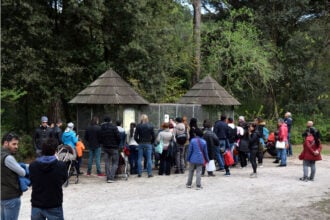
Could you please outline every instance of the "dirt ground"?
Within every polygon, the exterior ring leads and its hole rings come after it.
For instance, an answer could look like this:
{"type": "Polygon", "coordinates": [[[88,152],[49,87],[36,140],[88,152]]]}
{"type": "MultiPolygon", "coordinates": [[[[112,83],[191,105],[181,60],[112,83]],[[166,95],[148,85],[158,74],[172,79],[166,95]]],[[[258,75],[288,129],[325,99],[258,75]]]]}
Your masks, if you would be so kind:
{"type": "MultiPolygon", "coordinates": [[[[232,168],[230,177],[225,177],[223,172],[215,171],[216,177],[202,177],[203,190],[196,190],[194,184],[192,189],[185,188],[188,173],[182,174],[172,174],[168,176],[158,176],[155,170],[153,178],[148,178],[145,172],[140,179],[135,175],[129,176],[128,180],[121,179],[113,183],[106,183],[105,178],[94,175],[90,176],[82,175],[77,185],[72,183],[64,189],[64,201],[63,205],[65,219],[69,220],[80,219],[194,219],[287,219],[316,219],[321,220],[330,219],[330,156],[323,156],[323,160],[316,163],[316,171],[315,182],[303,182],[298,179],[302,176],[302,163],[296,156],[288,158],[287,167],[278,167],[271,162],[275,159],[269,158],[264,159],[264,167],[258,168],[258,178],[249,178],[252,169],[250,165],[246,169],[232,168]]],[[[22,195],[22,203],[19,219],[30,219],[31,207],[30,203],[31,189],[22,195]]]]}

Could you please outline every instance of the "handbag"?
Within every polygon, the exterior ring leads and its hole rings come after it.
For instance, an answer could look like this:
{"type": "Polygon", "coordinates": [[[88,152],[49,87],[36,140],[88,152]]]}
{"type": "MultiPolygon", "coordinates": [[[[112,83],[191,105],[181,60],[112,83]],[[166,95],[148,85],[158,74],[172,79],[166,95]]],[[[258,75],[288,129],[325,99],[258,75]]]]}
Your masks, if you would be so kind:
{"type": "Polygon", "coordinates": [[[209,172],[215,171],[216,169],[215,165],[215,161],[214,160],[210,160],[209,163],[206,164],[206,170],[209,172]]]}
{"type": "Polygon", "coordinates": [[[161,136],[159,143],[158,144],[155,148],[155,152],[161,154],[162,154],[163,150],[163,139],[161,136]]]}
{"type": "Polygon", "coordinates": [[[286,142],[284,141],[277,141],[276,144],[276,149],[285,149],[286,145],[286,142]]]}
{"type": "Polygon", "coordinates": [[[225,165],[228,166],[230,166],[234,164],[234,160],[230,151],[228,150],[224,153],[223,157],[224,156],[225,165]]]}

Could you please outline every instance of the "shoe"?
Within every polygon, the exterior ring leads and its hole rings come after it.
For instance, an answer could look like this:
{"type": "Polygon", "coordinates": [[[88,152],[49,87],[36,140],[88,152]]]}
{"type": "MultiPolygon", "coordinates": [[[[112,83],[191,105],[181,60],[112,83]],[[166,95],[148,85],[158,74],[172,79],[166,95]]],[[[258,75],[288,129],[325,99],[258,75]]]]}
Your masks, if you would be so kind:
{"type": "Polygon", "coordinates": [[[115,181],[110,179],[106,181],[108,182],[106,183],[114,183],[115,181]]]}
{"type": "Polygon", "coordinates": [[[299,179],[299,180],[307,182],[308,180],[308,178],[306,177],[302,177],[300,178],[299,179]]]}
{"type": "Polygon", "coordinates": [[[224,176],[228,177],[232,174],[229,173],[225,173],[224,176]]]}
{"type": "Polygon", "coordinates": [[[279,163],[279,160],[277,158],[274,162],[273,160],[273,163],[279,163]]]}
{"type": "Polygon", "coordinates": [[[107,176],[105,174],[101,173],[97,174],[98,177],[102,177],[107,176]]]}
{"type": "Polygon", "coordinates": [[[226,170],[224,168],[220,168],[215,171],[225,172],[224,171],[226,170]]]}
{"type": "Polygon", "coordinates": [[[153,175],[148,175],[148,179],[149,178],[153,177],[153,175]]]}
{"type": "Polygon", "coordinates": [[[183,174],[186,172],[184,170],[180,170],[180,173],[183,174]]]}
{"type": "Polygon", "coordinates": [[[279,167],[286,167],[286,164],[281,164],[279,165],[277,166],[279,167]]]}
{"type": "Polygon", "coordinates": [[[138,175],[139,179],[141,176],[139,173],[138,175]]]}
{"type": "Polygon", "coordinates": [[[263,164],[259,164],[259,167],[262,168],[263,166],[263,164]]]}
{"type": "Polygon", "coordinates": [[[209,177],[214,177],[216,176],[212,173],[213,174],[208,174],[209,177]]]}
{"type": "Polygon", "coordinates": [[[176,169],[175,174],[179,174],[180,173],[178,169],[177,171],[176,169]]]}
{"type": "Polygon", "coordinates": [[[186,188],[191,188],[191,185],[186,184],[186,188]]]}
{"type": "Polygon", "coordinates": [[[78,172],[79,176],[80,175],[84,174],[84,172],[78,172]]]}
{"type": "Polygon", "coordinates": [[[314,178],[308,177],[308,179],[307,177],[308,181],[314,181],[314,178]]]}
{"type": "Polygon", "coordinates": [[[86,173],[86,176],[90,176],[91,174],[90,173],[86,173]]]}
{"type": "Polygon", "coordinates": [[[250,178],[256,178],[257,177],[257,173],[251,173],[250,176],[250,178]]]}
{"type": "Polygon", "coordinates": [[[201,186],[196,186],[196,190],[200,190],[204,188],[201,186]]]}

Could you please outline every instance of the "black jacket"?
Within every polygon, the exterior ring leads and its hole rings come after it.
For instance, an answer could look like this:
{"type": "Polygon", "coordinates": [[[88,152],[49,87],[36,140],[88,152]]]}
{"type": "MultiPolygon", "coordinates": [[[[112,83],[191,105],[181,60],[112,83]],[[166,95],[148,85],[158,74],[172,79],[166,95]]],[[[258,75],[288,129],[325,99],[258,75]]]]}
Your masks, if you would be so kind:
{"type": "Polygon", "coordinates": [[[135,135],[134,133],[134,138],[139,144],[144,143],[149,144],[154,143],[155,139],[154,129],[152,125],[149,123],[145,123],[141,124],[138,124],[136,128],[135,135]]]}
{"type": "Polygon", "coordinates": [[[253,133],[249,135],[249,148],[250,150],[254,150],[258,149],[259,145],[259,136],[257,132],[256,131],[254,132],[253,133]]]}
{"type": "Polygon", "coordinates": [[[45,208],[53,208],[61,206],[63,201],[63,195],[62,186],[67,179],[67,169],[65,163],[61,161],[58,161],[55,157],[51,160],[44,159],[46,158],[42,156],[35,161],[31,163],[29,167],[30,177],[32,187],[32,191],[31,198],[32,207],[45,208]]]}
{"type": "Polygon", "coordinates": [[[210,160],[214,160],[215,158],[215,154],[216,146],[219,146],[219,140],[215,134],[215,133],[208,129],[206,129],[204,134],[203,137],[207,144],[208,154],[210,160]]]}
{"type": "Polygon", "coordinates": [[[36,130],[34,134],[33,140],[34,142],[34,146],[36,150],[41,150],[42,144],[48,140],[49,138],[53,136],[53,129],[49,127],[47,127],[39,126],[36,130]]]}
{"type": "Polygon", "coordinates": [[[100,143],[99,141],[98,134],[101,129],[102,128],[98,125],[91,125],[86,129],[84,138],[88,143],[88,147],[92,149],[96,149],[96,148],[100,147],[100,143]]]}
{"type": "Polygon", "coordinates": [[[102,143],[103,148],[109,149],[110,148],[119,148],[119,145],[121,140],[119,131],[117,127],[111,123],[110,122],[106,122],[102,124],[101,123],[101,128],[98,133],[98,139],[100,143],[101,145],[102,143]]]}

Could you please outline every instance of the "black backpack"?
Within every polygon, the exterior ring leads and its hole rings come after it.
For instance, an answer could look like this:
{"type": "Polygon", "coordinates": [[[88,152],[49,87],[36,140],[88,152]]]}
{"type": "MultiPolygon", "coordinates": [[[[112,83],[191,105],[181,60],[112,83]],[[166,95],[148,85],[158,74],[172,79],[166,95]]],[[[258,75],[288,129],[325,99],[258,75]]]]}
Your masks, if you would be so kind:
{"type": "Polygon", "coordinates": [[[235,128],[233,128],[229,126],[227,127],[229,127],[228,130],[229,130],[228,133],[228,137],[229,143],[234,143],[236,141],[237,137],[237,130],[236,126],[235,128]]]}
{"type": "Polygon", "coordinates": [[[180,145],[184,145],[186,143],[187,139],[187,133],[186,132],[181,134],[176,135],[176,143],[178,143],[180,145]]]}

